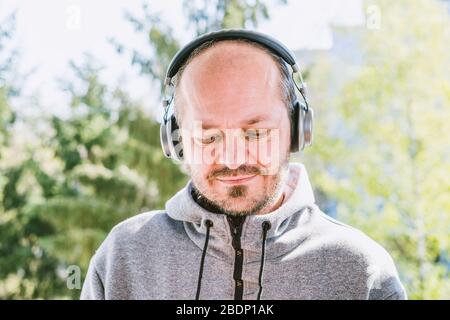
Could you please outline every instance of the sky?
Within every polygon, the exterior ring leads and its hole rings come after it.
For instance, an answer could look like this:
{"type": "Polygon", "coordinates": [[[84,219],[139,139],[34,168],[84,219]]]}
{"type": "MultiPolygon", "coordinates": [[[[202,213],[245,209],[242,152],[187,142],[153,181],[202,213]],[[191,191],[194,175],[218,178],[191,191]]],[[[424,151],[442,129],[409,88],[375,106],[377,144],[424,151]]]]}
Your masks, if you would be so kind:
{"type": "MultiPolygon", "coordinates": [[[[130,23],[124,19],[124,11],[130,11],[138,16],[142,13],[140,0],[38,0],[0,0],[0,20],[15,10],[17,15],[17,23],[13,46],[19,49],[20,55],[19,71],[25,73],[33,71],[22,88],[24,94],[37,96],[41,104],[46,106],[53,114],[64,113],[67,105],[68,95],[61,92],[61,79],[71,78],[69,61],[81,62],[87,52],[107,67],[101,73],[102,80],[111,85],[121,84],[134,98],[150,108],[158,104],[158,88],[145,77],[139,76],[137,67],[131,67],[129,57],[117,54],[108,39],[113,38],[131,48],[147,48],[143,36],[135,33],[130,23]]],[[[327,49],[332,47],[332,35],[330,29],[331,25],[351,26],[364,24],[364,11],[360,0],[290,0],[286,6],[276,5],[276,0],[268,0],[271,20],[260,24],[258,30],[272,35],[287,45],[291,50],[306,49],[327,49]]],[[[169,23],[173,27],[175,36],[184,44],[191,40],[194,31],[186,29],[186,20],[183,15],[181,0],[149,1],[150,9],[159,12],[161,19],[169,23]]],[[[27,105],[22,108],[32,110],[33,106],[27,105]]],[[[160,114],[158,109],[156,115],[160,114]]]]}

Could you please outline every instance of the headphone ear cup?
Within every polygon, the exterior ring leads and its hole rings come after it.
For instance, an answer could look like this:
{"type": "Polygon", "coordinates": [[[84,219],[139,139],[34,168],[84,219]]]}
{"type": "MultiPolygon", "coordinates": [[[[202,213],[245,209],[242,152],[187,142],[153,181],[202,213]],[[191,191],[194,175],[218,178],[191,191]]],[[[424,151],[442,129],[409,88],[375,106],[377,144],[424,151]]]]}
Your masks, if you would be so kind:
{"type": "Polygon", "coordinates": [[[295,100],[292,107],[293,108],[291,116],[291,138],[290,153],[294,153],[299,151],[299,137],[300,109],[300,105],[298,100],[295,100]]]}
{"type": "Polygon", "coordinates": [[[298,118],[299,126],[298,130],[299,144],[299,150],[297,151],[301,151],[304,149],[305,145],[305,137],[304,135],[305,125],[304,121],[305,117],[305,111],[306,107],[304,103],[300,102],[299,103],[299,120],[298,118]]]}
{"type": "Polygon", "coordinates": [[[181,140],[181,131],[177,122],[175,115],[171,115],[171,126],[172,140],[171,138],[173,149],[174,159],[178,161],[182,161],[183,159],[183,152],[181,140]]]}
{"type": "Polygon", "coordinates": [[[307,112],[305,112],[303,123],[304,123],[303,127],[304,133],[303,131],[304,141],[304,146],[311,146],[313,142],[313,129],[314,113],[313,108],[309,107],[307,112]]]}
{"type": "Polygon", "coordinates": [[[180,130],[174,114],[172,114],[169,119],[166,123],[161,124],[160,131],[160,136],[162,148],[165,156],[173,159],[179,161],[183,161],[183,151],[182,147],[180,130]]]}
{"type": "Polygon", "coordinates": [[[167,133],[168,127],[165,122],[162,122],[160,128],[160,141],[164,156],[168,158],[172,157],[171,156],[171,152],[170,151],[168,135],[167,133]]]}

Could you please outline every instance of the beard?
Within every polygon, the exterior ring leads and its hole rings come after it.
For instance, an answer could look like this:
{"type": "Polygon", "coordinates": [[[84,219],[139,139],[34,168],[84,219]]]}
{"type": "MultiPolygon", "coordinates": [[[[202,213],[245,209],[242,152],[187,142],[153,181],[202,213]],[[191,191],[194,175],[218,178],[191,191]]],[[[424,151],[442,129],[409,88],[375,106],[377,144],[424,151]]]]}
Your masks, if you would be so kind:
{"type": "Polygon", "coordinates": [[[192,188],[191,193],[195,201],[203,208],[211,212],[224,214],[234,216],[243,216],[257,214],[273,206],[281,194],[289,171],[289,158],[287,155],[275,174],[269,175],[264,175],[264,180],[262,186],[262,191],[255,194],[254,190],[250,190],[249,186],[245,185],[239,185],[227,187],[225,195],[219,194],[209,187],[215,177],[222,176],[230,176],[234,174],[261,174],[261,170],[256,167],[243,165],[233,171],[226,167],[222,169],[212,172],[207,179],[199,179],[194,175],[192,175],[192,188]]]}

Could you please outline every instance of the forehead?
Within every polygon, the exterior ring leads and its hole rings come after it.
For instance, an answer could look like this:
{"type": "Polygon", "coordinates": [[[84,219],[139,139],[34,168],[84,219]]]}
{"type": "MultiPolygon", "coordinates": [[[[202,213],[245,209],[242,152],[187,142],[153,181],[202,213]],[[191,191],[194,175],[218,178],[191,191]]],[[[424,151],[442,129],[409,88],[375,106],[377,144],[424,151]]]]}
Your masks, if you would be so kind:
{"type": "Polygon", "coordinates": [[[220,126],[239,125],[249,122],[277,121],[284,106],[280,86],[280,72],[275,61],[267,52],[249,45],[240,43],[229,43],[225,41],[205,51],[191,61],[186,67],[180,81],[178,94],[182,96],[183,119],[199,120],[208,125],[220,126]]]}
{"type": "Polygon", "coordinates": [[[279,123],[281,119],[281,113],[267,114],[260,114],[255,112],[253,113],[243,114],[237,118],[220,118],[216,116],[206,115],[195,115],[189,118],[196,122],[195,125],[199,126],[203,129],[224,128],[243,128],[255,126],[260,127],[275,127],[279,123]]]}

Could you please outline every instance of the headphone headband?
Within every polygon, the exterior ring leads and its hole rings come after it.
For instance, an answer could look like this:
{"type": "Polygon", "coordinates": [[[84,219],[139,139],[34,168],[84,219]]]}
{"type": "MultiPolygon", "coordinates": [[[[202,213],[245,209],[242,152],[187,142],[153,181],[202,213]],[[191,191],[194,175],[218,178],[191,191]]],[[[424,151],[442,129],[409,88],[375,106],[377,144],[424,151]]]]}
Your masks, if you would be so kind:
{"type": "Polygon", "coordinates": [[[287,63],[291,66],[294,72],[300,72],[299,68],[296,62],[295,56],[286,46],[276,39],[267,35],[256,31],[241,29],[224,29],[224,30],[209,32],[191,41],[180,50],[176,54],[171,61],[166,76],[166,84],[173,77],[188,58],[192,51],[204,43],[213,40],[223,40],[244,39],[261,44],[282,58],[287,63]]]}

